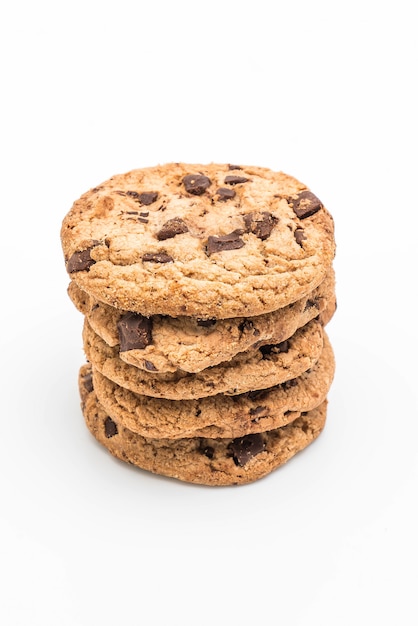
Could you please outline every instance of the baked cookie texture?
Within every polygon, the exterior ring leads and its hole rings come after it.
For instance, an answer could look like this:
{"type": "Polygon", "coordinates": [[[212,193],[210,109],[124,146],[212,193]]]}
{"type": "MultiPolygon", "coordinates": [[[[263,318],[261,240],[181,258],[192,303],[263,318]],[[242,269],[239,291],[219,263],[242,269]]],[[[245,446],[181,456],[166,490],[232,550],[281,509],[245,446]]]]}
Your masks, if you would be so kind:
{"type": "Polygon", "coordinates": [[[76,308],[85,315],[91,328],[110,346],[119,346],[119,355],[122,360],[146,371],[163,372],[173,372],[177,370],[195,373],[233,358],[238,354],[260,345],[283,342],[295,333],[297,329],[318,316],[323,326],[329,322],[335,310],[335,275],[332,266],[322,283],[310,293],[301,299],[283,308],[264,315],[246,318],[215,319],[205,320],[182,316],[178,318],[158,315],[147,318],[148,335],[141,341],[139,349],[123,340],[123,331],[119,323],[128,317],[133,317],[131,312],[117,309],[95,299],[82,290],[72,281],[68,288],[68,293],[76,308]],[[123,345],[120,350],[121,337],[123,345]]]}
{"type": "Polygon", "coordinates": [[[126,363],[119,358],[118,348],[108,346],[91,328],[85,319],[83,332],[84,348],[87,359],[101,373],[115,383],[136,393],[154,397],[178,400],[199,398],[221,394],[236,395],[249,391],[263,389],[279,384],[296,377],[314,366],[321,354],[323,347],[323,330],[319,321],[313,320],[299,330],[290,338],[278,344],[267,344],[240,354],[230,360],[204,370],[196,374],[192,374],[178,370],[173,373],[148,372],[126,363]]]}
{"type": "Polygon", "coordinates": [[[147,471],[192,483],[210,486],[226,486],[248,484],[266,476],[279,467],[305,448],[317,438],[325,426],[327,407],[327,399],[313,410],[301,414],[285,426],[256,434],[233,438],[192,437],[172,440],[147,438],[129,430],[118,421],[110,417],[100,403],[91,385],[90,367],[86,365],[80,369],[79,384],[82,401],[82,409],[87,426],[93,435],[113,456],[147,471]]]}
{"type": "Polygon", "coordinates": [[[305,296],[323,281],[335,255],[334,226],[331,215],[316,196],[303,184],[287,174],[260,167],[169,163],[112,177],[81,196],[63,220],[61,238],[68,273],[78,286],[102,302],[149,317],[156,314],[217,319],[264,314],[285,306],[305,296]]]}
{"type": "Polygon", "coordinates": [[[224,164],[168,163],[115,176],[82,194],[64,218],[60,234],[69,281],[68,296],[84,318],[82,341],[87,362],[79,370],[79,387],[82,411],[89,431],[113,456],[150,472],[196,484],[214,486],[247,484],[268,475],[313,442],[325,427],[328,395],[335,373],[335,357],[326,329],[336,310],[334,259],[336,249],[332,216],[320,201],[304,184],[286,174],[259,167],[224,164]]]}

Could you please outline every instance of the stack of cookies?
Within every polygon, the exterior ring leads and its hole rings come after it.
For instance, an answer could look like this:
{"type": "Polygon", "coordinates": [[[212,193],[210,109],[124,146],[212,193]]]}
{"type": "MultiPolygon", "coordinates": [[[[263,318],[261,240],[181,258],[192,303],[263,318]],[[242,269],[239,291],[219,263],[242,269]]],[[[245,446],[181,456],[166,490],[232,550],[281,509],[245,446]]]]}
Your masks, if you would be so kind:
{"type": "Polygon", "coordinates": [[[324,328],[335,312],[335,279],[332,265],[335,253],[333,219],[317,197],[293,177],[264,168],[233,165],[171,163],[117,175],[82,195],[63,220],[61,236],[67,271],[71,280],[67,293],[84,318],[83,339],[86,362],[80,367],[79,384],[83,414],[90,432],[111,454],[143,469],[189,482],[210,485],[234,485],[252,482],[272,472],[316,439],[325,425],[328,393],[333,380],[335,364],[332,349],[324,328]]]}

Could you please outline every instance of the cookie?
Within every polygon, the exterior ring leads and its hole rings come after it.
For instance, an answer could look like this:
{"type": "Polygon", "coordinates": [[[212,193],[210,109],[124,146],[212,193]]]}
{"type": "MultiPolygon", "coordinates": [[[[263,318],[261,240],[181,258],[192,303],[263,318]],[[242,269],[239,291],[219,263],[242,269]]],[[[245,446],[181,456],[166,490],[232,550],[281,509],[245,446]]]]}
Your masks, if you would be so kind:
{"type": "Polygon", "coordinates": [[[115,383],[136,393],[154,397],[178,400],[200,398],[221,394],[235,395],[250,391],[268,388],[294,378],[313,367],[320,356],[323,346],[323,330],[319,321],[313,320],[303,327],[297,330],[293,336],[283,342],[273,345],[269,344],[237,355],[233,359],[195,374],[186,373],[178,370],[173,373],[146,372],[126,363],[119,358],[119,351],[117,347],[109,347],[91,328],[85,319],[83,334],[84,351],[89,362],[101,373],[115,383]]]}
{"type": "Polygon", "coordinates": [[[99,401],[111,417],[130,430],[146,437],[171,439],[200,436],[215,437],[237,437],[281,427],[295,418],[294,412],[308,411],[319,405],[326,397],[333,379],[335,367],[333,351],[324,330],[324,346],[320,357],[312,369],[295,378],[270,388],[232,396],[220,394],[214,396],[191,400],[170,400],[137,394],[112,382],[93,367],[93,383],[99,401]]]}
{"type": "Polygon", "coordinates": [[[187,482],[211,486],[221,486],[247,484],[266,476],[281,466],[315,440],[324,428],[326,420],[327,399],[310,412],[305,412],[286,426],[261,433],[226,439],[198,437],[173,440],[146,438],[129,430],[120,422],[110,417],[100,404],[91,385],[91,373],[89,365],[81,367],[79,379],[80,392],[82,399],[82,408],[87,426],[94,437],[115,457],[150,472],[187,482]]]}
{"type": "Polygon", "coordinates": [[[196,373],[231,359],[239,353],[246,351],[257,345],[281,343],[295,333],[298,328],[305,325],[317,315],[324,326],[330,320],[335,309],[335,274],[331,266],[324,281],[305,297],[281,309],[264,315],[248,318],[237,318],[218,320],[201,320],[197,318],[160,316],[143,319],[138,315],[109,306],[88,295],[72,281],[69,286],[68,293],[75,306],[86,316],[91,327],[109,346],[120,346],[120,358],[127,363],[147,371],[163,373],[179,370],[192,373],[196,373]]]}
{"type": "Polygon", "coordinates": [[[302,183],[287,174],[259,167],[207,164],[168,163],[115,176],[80,196],[64,219],[61,230],[61,240],[68,273],[76,284],[90,295],[114,307],[149,317],[154,315],[189,316],[205,319],[258,316],[286,306],[306,296],[322,282],[333,261],[335,250],[333,219],[319,199],[302,183]]]}

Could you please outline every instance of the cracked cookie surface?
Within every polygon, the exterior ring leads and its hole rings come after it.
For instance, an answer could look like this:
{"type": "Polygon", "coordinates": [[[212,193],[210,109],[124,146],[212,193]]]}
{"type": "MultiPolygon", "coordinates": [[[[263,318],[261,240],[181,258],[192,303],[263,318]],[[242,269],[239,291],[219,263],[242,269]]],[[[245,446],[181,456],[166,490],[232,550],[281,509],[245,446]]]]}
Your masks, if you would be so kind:
{"type": "Polygon", "coordinates": [[[333,219],[320,201],[305,185],[289,175],[264,168],[232,165],[171,163],[115,176],[82,195],[63,220],[61,238],[68,274],[79,287],[99,300],[115,307],[149,316],[159,314],[197,317],[203,319],[261,315],[285,306],[307,295],[324,280],[335,254],[333,219]]]}

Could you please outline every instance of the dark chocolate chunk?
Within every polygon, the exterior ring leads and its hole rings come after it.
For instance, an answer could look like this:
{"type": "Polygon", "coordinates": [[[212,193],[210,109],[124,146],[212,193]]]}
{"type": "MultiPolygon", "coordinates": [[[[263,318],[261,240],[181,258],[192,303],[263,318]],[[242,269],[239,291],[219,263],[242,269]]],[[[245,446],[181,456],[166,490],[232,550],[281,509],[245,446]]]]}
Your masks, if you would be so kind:
{"type": "Polygon", "coordinates": [[[139,213],[141,217],[148,217],[149,215],[149,211],[144,211],[146,212],[141,212],[139,213]]]}
{"type": "Polygon", "coordinates": [[[142,258],[142,261],[147,262],[164,263],[173,262],[174,260],[171,256],[163,252],[159,253],[145,253],[142,258]]]}
{"type": "Polygon", "coordinates": [[[302,243],[302,241],[307,239],[302,228],[296,228],[294,232],[294,236],[296,241],[300,246],[302,243]]]}
{"type": "Polygon", "coordinates": [[[318,303],[316,300],[312,299],[308,299],[306,302],[304,310],[304,312],[311,308],[316,307],[314,308],[319,308],[318,303]]]}
{"type": "Polygon", "coordinates": [[[292,198],[288,198],[288,202],[299,219],[304,219],[311,216],[321,209],[323,206],[320,200],[310,191],[306,190],[299,193],[296,199],[292,198]]]}
{"type": "Polygon", "coordinates": [[[236,229],[236,230],[226,235],[218,236],[208,236],[207,253],[209,256],[214,253],[222,251],[242,248],[246,243],[239,237],[245,232],[241,229],[236,229]]]}
{"type": "Polygon", "coordinates": [[[235,185],[238,184],[248,182],[249,180],[248,178],[239,176],[231,175],[227,175],[224,180],[225,184],[235,185]]]}
{"type": "Polygon", "coordinates": [[[93,391],[93,383],[92,374],[90,371],[88,374],[84,375],[82,379],[83,385],[86,391],[89,393],[93,391]]]}
{"type": "Polygon", "coordinates": [[[206,176],[198,174],[188,174],[183,179],[183,183],[187,192],[194,195],[201,195],[208,189],[211,184],[211,180],[206,176]]]}
{"type": "Polygon", "coordinates": [[[117,324],[121,352],[136,349],[143,349],[148,345],[152,343],[152,320],[136,313],[128,312],[121,317],[117,324]]]}
{"type": "Polygon", "coordinates": [[[79,271],[89,270],[92,265],[97,262],[90,256],[91,251],[99,242],[94,242],[95,245],[93,245],[84,250],[76,252],[72,255],[68,261],[67,266],[67,273],[73,273],[79,271]]]}
{"type": "Polygon", "coordinates": [[[118,429],[116,423],[109,417],[107,417],[104,422],[105,435],[108,439],[118,434],[118,429]]]}
{"type": "Polygon", "coordinates": [[[211,459],[214,457],[214,453],[215,451],[213,447],[211,446],[205,445],[201,443],[199,448],[199,452],[204,455],[211,459]]]}
{"type": "Polygon", "coordinates": [[[218,200],[223,202],[228,200],[234,198],[236,194],[235,190],[228,188],[220,188],[215,192],[218,196],[218,200]]]}
{"type": "Polygon", "coordinates": [[[146,370],[151,371],[158,371],[158,370],[155,366],[151,361],[145,360],[144,363],[146,370]]]}
{"type": "Polygon", "coordinates": [[[242,168],[241,166],[232,164],[229,164],[228,167],[229,170],[241,170],[242,168]]]}
{"type": "Polygon", "coordinates": [[[272,215],[271,213],[263,211],[264,212],[252,212],[243,216],[246,229],[246,231],[252,233],[262,240],[268,239],[274,227],[278,223],[278,218],[272,215]]]}
{"type": "Polygon", "coordinates": [[[138,215],[138,211],[127,211],[126,214],[131,215],[138,215]]]}
{"type": "Polygon", "coordinates": [[[197,318],[197,325],[203,327],[210,327],[215,325],[217,321],[217,319],[215,318],[205,319],[197,318]]]}
{"type": "Polygon", "coordinates": [[[256,433],[232,440],[228,445],[228,449],[230,452],[236,465],[243,467],[252,458],[263,451],[265,449],[266,445],[261,434],[256,433]]]}
{"type": "Polygon", "coordinates": [[[188,228],[184,221],[180,218],[176,217],[167,221],[156,234],[157,240],[163,240],[175,237],[175,236],[183,233],[188,232],[188,228]]]}
{"type": "Polygon", "coordinates": [[[158,197],[158,192],[144,192],[140,193],[135,191],[128,191],[127,190],[126,195],[133,198],[138,201],[142,204],[145,205],[149,205],[156,201],[158,197]]]}
{"type": "Polygon", "coordinates": [[[138,221],[142,223],[149,223],[149,220],[146,218],[142,217],[138,217],[138,221]]]}
{"type": "Polygon", "coordinates": [[[281,387],[286,390],[291,388],[295,386],[297,386],[298,382],[296,379],[292,379],[281,383],[281,387]]]}

